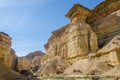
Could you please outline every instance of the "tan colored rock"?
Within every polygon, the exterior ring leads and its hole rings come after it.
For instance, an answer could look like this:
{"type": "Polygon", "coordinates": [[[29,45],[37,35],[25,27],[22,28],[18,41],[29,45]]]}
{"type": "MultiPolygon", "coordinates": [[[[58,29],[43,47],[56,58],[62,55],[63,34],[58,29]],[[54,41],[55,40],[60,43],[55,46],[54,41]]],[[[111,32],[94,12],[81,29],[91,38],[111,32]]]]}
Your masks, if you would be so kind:
{"type": "Polygon", "coordinates": [[[20,73],[21,70],[26,70],[30,71],[31,67],[31,61],[28,59],[24,57],[19,57],[18,60],[17,65],[17,69],[20,73]]]}
{"type": "Polygon", "coordinates": [[[78,4],[75,4],[70,10],[67,14],[66,16],[71,20],[70,24],[63,27],[58,30],[54,31],[53,34],[48,41],[48,42],[45,46],[47,51],[46,55],[42,58],[42,62],[46,61],[47,59],[51,59],[55,56],[59,56],[67,60],[72,61],[70,60],[76,58],[80,58],[80,57],[88,55],[89,52],[96,52],[98,48],[97,38],[96,34],[86,22],[85,22],[87,17],[89,14],[90,10],[78,4]]]}
{"type": "Polygon", "coordinates": [[[9,68],[7,68],[9,67],[4,64],[3,63],[0,59],[0,80],[27,80],[27,78],[18,73],[14,71],[9,68]]]}
{"type": "Polygon", "coordinates": [[[101,20],[102,22],[104,18],[114,12],[120,9],[120,5],[119,7],[120,3],[119,0],[106,0],[104,1],[98,5],[93,9],[88,17],[87,21],[90,25],[94,27],[100,23],[101,20]]]}
{"type": "Polygon", "coordinates": [[[11,69],[16,70],[17,60],[18,57],[16,55],[14,49],[11,48],[10,53],[10,57],[9,55],[10,61],[11,69]]]}
{"type": "Polygon", "coordinates": [[[120,74],[120,65],[115,66],[113,69],[112,69],[101,75],[106,75],[109,76],[107,75],[112,76],[119,76],[120,74]]]}
{"type": "Polygon", "coordinates": [[[45,46],[45,47],[47,51],[46,50],[46,55],[42,58],[41,62],[43,62],[47,60],[51,59],[55,56],[60,56],[65,59],[69,58],[67,57],[68,55],[67,56],[68,51],[67,44],[68,39],[67,38],[67,34],[68,34],[66,30],[69,26],[70,25],[67,25],[63,27],[58,30],[57,30],[51,33],[53,33],[53,34],[48,41],[48,42],[45,46]]]}
{"type": "Polygon", "coordinates": [[[11,49],[11,39],[8,34],[1,32],[0,33],[0,58],[3,62],[4,64],[10,68],[12,68],[13,64],[12,66],[12,60],[14,55],[13,55],[10,53],[11,49]]]}
{"type": "Polygon", "coordinates": [[[73,63],[70,67],[65,70],[64,74],[71,75],[98,75],[99,73],[99,75],[106,72],[107,71],[108,71],[112,68],[105,63],[105,62],[99,60],[95,60],[81,59],[83,60],[79,60],[73,63]]]}
{"type": "Polygon", "coordinates": [[[40,66],[41,61],[41,57],[40,56],[36,56],[32,61],[32,65],[35,66],[40,66]]]}
{"type": "Polygon", "coordinates": [[[36,52],[32,52],[25,56],[27,58],[31,61],[36,57],[40,56],[38,57],[42,58],[45,54],[41,51],[34,51],[36,52]]]}
{"type": "Polygon", "coordinates": [[[95,34],[89,25],[84,22],[80,22],[79,24],[69,26],[71,27],[69,32],[69,36],[68,39],[69,37],[68,48],[68,57],[72,59],[72,58],[76,57],[74,58],[78,57],[85,56],[90,52],[94,52],[97,51],[98,47],[97,38],[96,34],[95,34]]]}
{"type": "Polygon", "coordinates": [[[100,24],[95,27],[94,28],[95,31],[98,36],[99,47],[100,46],[101,47],[109,42],[115,35],[120,34],[120,27],[119,27],[120,25],[119,20],[120,22],[120,17],[119,13],[120,15],[120,10],[117,11],[112,13],[103,19],[100,23],[100,24]]]}
{"type": "Polygon", "coordinates": [[[119,57],[120,57],[119,52],[120,54],[120,35],[116,35],[112,40],[101,49],[97,51],[99,52],[91,54],[87,57],[92,57],[90,58],[95,60],[98,59],[112,65],[116,65],[120,64],[119,57]]]}
{"type": "Polygon", "coordinates": [[[36,73],[36,75],[40,76],[43,75],[58,74],[65,72],[64,71],[69,65],[66,60],[65,60],[58,56],[57,56],[53,57],[53,59],[48,61],[47,61],[41,65],[41,67],[36,73]]]}
{"type": "MultiPolygon", "coordinates": [[[[64,59],[69,63],[72,65],[67,69],[66,69],[64,73],[69,74],[91,74],[101,74],[106,72],[104,71],[109,71],[111,68],[111,66],[115,66],[120,64],[120,39],[120,1],[118,0],[105,0],[105,1],[101,3],[97,6],[91,11],[88,9],[78,4],[73,5],[73,6],[70,10],[66,15],[70,20],[70,23],[67,25],[53,32],[52,31],[52,35],[45,46],[46,50],[46,54],[42,59],[41,61],[44,65],[52,61],[55,56],[59,56],[63,59],[64,59]]],[[[52,70],[51,73],[55,73],[54,69],[50,69],[52,70]]],[[[47,71],[42,70],[44,71],[43,72],[47,73],[47,71]]],[[[52,64],[48,64],[51,66],[52,66],[52,64]]],[[[41,74],[40,72],[37,74],[41,74]]],[[[48,71],[49,74],[49,69],[48,71]]]]}

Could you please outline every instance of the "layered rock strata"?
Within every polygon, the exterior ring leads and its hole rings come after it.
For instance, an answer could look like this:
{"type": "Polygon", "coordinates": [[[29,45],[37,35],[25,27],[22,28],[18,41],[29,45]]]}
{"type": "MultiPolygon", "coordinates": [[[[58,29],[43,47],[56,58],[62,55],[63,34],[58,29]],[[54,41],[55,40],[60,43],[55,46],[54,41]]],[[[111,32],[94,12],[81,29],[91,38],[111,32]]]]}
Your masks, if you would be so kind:
{"type": "Polygon", "coordinates": [[[120,52],[119,47],[120,39],[119,41],[120,35],[120,1],[118,0],[106,0],[100,4],[90,11],[90,10],[78,4],[73,5],[73,6],[70,10],[66,15],[70,20],[70,23],[63,27],[53,32],[52,31],[52,35],[49,39],[48,42],[45,46],[46,50],[46,54],[42,59],[42,64],[47,63],[45,62],[51,61],[54,57],[58,56],[66,60],[71,65],[72,65],[68,68],[68,74],[70,69],[72,70],[70,67],[76,67],[74,69],[73,71],[80,73],[86,74],[93,74],[91,73],[95,71],[95,74],[102,74],[107,72],[102,70],[102,65],[105,66],[106,70],[108,71],[113,67],[120,64],[120,59],[119,61],[120,56],[119,54],[120,52]],[[89,67],[95,62],[96,64],[94,64],[95,70],[92,68],[89,67]],[[89,71],[90,72],[83,72],[85,71],[80,68],[83,68],[89,71]],[[75,66],[74,65],[77,61],[81,63],[75,66]],[[96,66],[97,62],[94,61],[97,61],[101,63],[101,65],[97,65],[96,66]],[[90,62],[89,66],[86,68],[83,66],[87,66],[87,64],[90,62]],[[84,60],[86,61],[88,62],[84,62],[84,60]],[[81,64],[85,64],[85,65],[83,65],[81,64]],[[106,69],[109,68],[109,70],[106,69]]]}
{"type": "Polygon", "coordinates": [[[31,67],[31,61],[28,59],[24,57],[19,57],[17,63],[17,69],[19,72],[23,70],[27,70],[30,71],[31,67]]]}
{"type": "Polygon", "coordinates": [[[72,8],[68,13],[66,16],[71,20],[70,24],[69,24],[58,30],[54,31],[52,36],[51,37],[48,41],[48,42],[45,46],[45,47],[47,51],[46,56],[41,60],[44,61],[47,59],[49,59],[55,56],[59,56],[69,61],[70,59],[70,62],[72,62],[71,59],[72,60],[85,56],[90,52],[94,52],[97,51],[98,48],[97,39],[96,33],[91,29],[90,25],[86,23],[86,19],[89,14],[90,10],[78,4],[75,4],[72,8]]]}
{"type": "Polygon", "coordinates": [[[1,32],[0,33],[0,58],[2,62],[3,60],[3,63],[7,66],[12,69],[14,69],[14,65],[17,65],[15,63],[17,56],[16,56],[14,51],[13,50],[12,48],[11,50],[11,39],[8,34],[1,32]]]}
{"type": "Polygon", "coordinates": [[[120,33],[120,22],[119,24],[120,18],[120,10],[119,12],[120,8],[120,1],[118,0],[106,0],[100,4],[93,9],[87,19],[87,21],[92,27],[97,34],[98,38],[99,46],[102,47],[110,41],[115,35],[120,33]]]}

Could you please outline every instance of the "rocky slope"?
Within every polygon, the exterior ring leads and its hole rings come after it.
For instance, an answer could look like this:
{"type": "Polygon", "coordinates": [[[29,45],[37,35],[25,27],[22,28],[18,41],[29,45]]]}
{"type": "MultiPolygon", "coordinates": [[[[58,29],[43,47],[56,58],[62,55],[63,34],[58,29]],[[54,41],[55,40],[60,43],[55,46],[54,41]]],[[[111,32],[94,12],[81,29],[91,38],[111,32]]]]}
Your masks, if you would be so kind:
{"type": "Polygon", "coordinates": [[[20,74],[10,69],[5,65],[1,62],[3,61],[0,61],[0,80],[27,80],[27,78],[20,74]]]}
{"type": "Polygon", "coordinates": [[[42,59],[42,65],[45,67],[41,67],[40,72],[37,74],[41,74],[43,73],[48,75],[47,72],[50,74],[58,73],[57,72],[55,67],[55,70],[53,65],[55,65],[56,66],[59,64],[55,63],[53,64],[54,61],[53,59],[57,56],[61,57],[61,59],[63,59],[69,63],[69,67],[67,69],[63,69],[66,71],[61,71],[68,75],[74,74],[89,75],[101,75],[106,73],[107,74],[113,72],[118,69],[119,71],[119,67],[116,68],[116,66],[120,64],[120,39],[120,1],[118,0],[105,0],[97,6],[92,10],[91,11],[88,9],[78,4],[74,4],[72,8],[70,9],[66,15],[70,20],[70,23],[63,27],[57,30],[52,32],[52,35],[45,46],[46,50],[46,54],[42,59]],[[49,64],[50,61],[52,64],[49,64]],[[52,68],[53,70],[51,71],[52,68]],[[115,70],[114,68],[115,66],[115,70]]]}
{"type": "Polygon", "coordinates": [[[41,51],[34,51],[36,52],[32,52],[25,56],[27,58],[32,61],[35,57],[39,56],[41,58],[46,54],[41,51]]]}
{"type": "Polygon", "coordinates": [[[60,74],[64,72],[64,71],[69,65],[66,60],[65,60],[58,56],[54,57],[53,59],[49,61],[49,60],[41,65],[41,67],[36,73],[37,76],[49,75],[54,74],[55,75],[56,74],[60,74]]]}

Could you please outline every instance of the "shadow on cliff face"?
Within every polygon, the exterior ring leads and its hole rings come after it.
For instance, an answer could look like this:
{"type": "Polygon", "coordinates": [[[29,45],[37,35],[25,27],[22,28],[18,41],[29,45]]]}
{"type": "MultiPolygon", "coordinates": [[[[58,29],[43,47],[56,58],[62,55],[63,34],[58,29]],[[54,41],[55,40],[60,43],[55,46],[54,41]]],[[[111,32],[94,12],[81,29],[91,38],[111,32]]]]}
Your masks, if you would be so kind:
{"type": "Polygon", "coordinates": [[[12,70],[11,70],[0,61],[0,80],[28,80],[26,77],[12,70]]]}
{"type": "Polygon", "coordinates": [[[39,80],[36,78],[37,77],[33,75],[33,73],[27,70],[21,70],[19,73],[27,77],[28,79],[29,80],[39,80]]]}

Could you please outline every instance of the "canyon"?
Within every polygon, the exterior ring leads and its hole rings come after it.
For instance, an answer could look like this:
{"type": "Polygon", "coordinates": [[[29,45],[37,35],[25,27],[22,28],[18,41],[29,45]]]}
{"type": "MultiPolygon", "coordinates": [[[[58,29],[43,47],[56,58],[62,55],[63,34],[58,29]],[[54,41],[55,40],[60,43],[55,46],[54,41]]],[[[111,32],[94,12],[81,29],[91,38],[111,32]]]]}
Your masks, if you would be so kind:
{"type": "MultiPolygon", "coordinates": [[[[14,49],[11,48],[12,43],[11,39],[12,39],[9,35],[3,32],[0,32],[0,65],[1,65],[6,68],[9,72],[9,73],[13,74],[13,78],[10,79],[12,80],[16,76],[15,80],[19,79],[22,80],[40,80],[38,79],[45,80],[60,80],[59,78],[71,80],[70,78],[76,78],[73,80],[92,80],[99,80],[99,78],[101,78],[101,80],[113,80],[115,76],[120,77],[120,71],[120,20],[120,1],[118,0],[106,0],[101,3],[91,10],[79,4],[74,4],[72,8],[70,9],[66,15],[66,17],[70,19],[70,22],[66,25],[57,30],[53,31],[51,36],[48,40],[48,41],[45,45],[46,53],[44,54],[43,52],[39,51],[33,52],[23,57],[18,57],[15,53],[14,49]],[[96,74],[98,78],[94,79],[96,76],[96,74]],[[56,79],[51,79],[53,78],[58,78],[56,79]],[[102,78],[106,78],[107,79],[102,79],[102,78]]],[[[6,75],[6,80],[8,76],[7,73],[4,73],[4,75],[6,75]]],[[[3,77],[3,80],[4,80],[5,77],[3,77]]]]}

